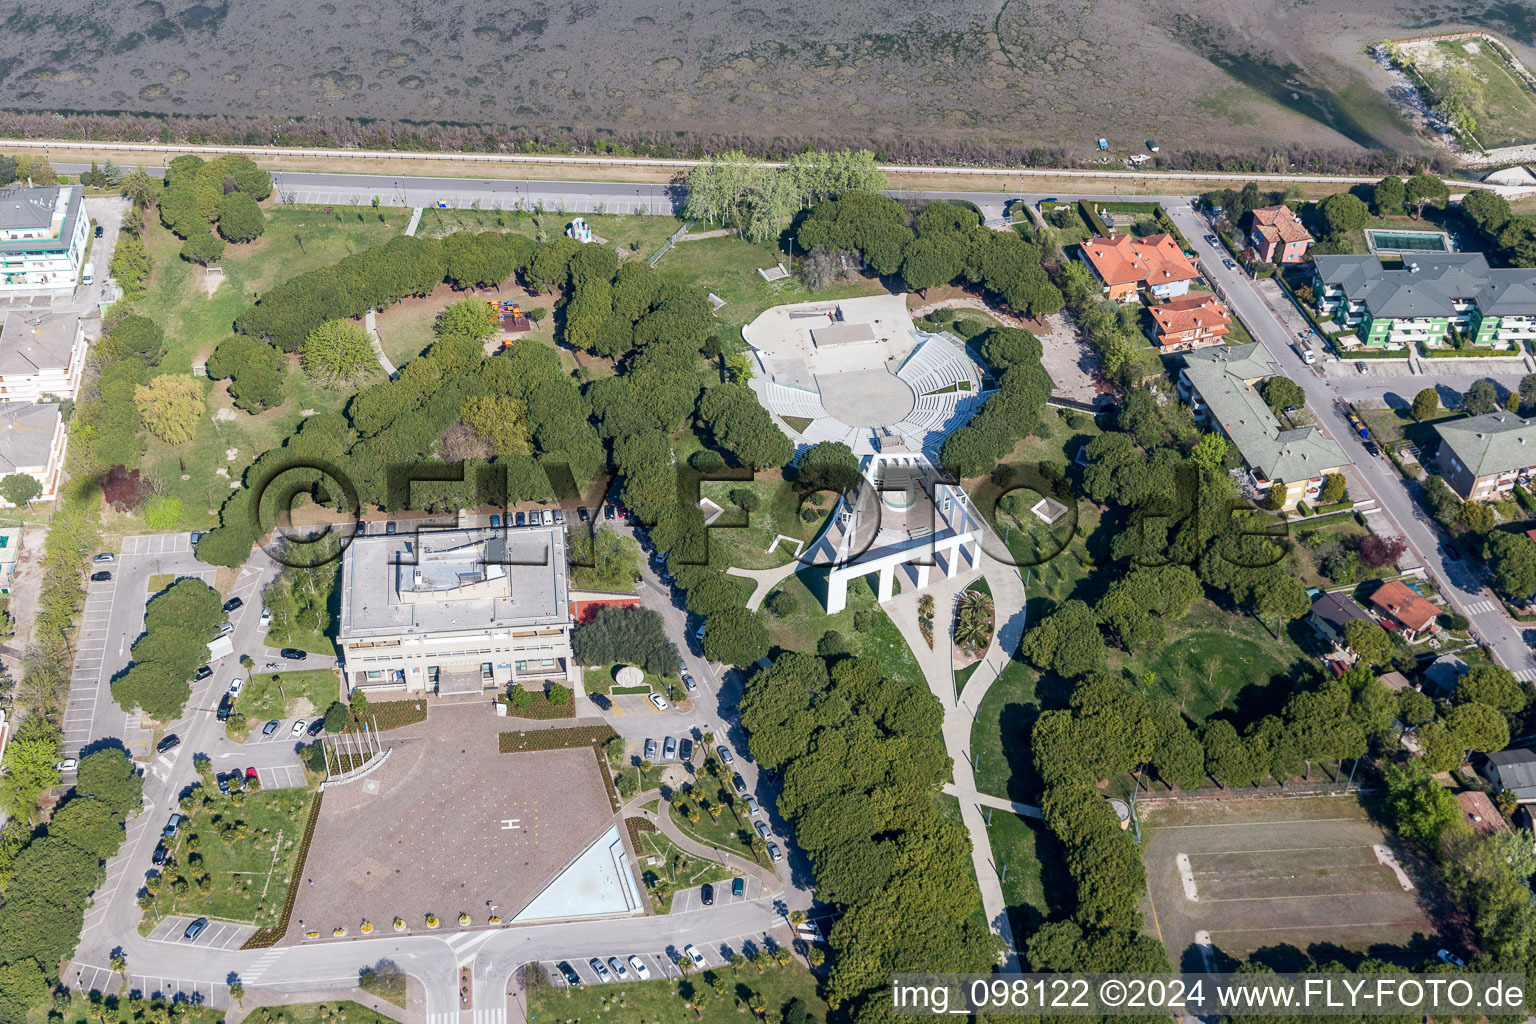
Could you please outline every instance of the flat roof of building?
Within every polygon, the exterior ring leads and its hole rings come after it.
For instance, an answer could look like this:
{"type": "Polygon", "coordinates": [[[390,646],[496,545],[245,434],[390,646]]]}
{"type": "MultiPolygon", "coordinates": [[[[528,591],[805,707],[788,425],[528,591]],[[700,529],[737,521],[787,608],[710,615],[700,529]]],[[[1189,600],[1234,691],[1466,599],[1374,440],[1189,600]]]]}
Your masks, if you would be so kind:
{"type": "Polygon", "coordinates": [[[57,250],[62,244],[66,248],[73,233],[73,225],[81,209],[82,190],[77,186],[31,187],[0,188],[0,231],[32,231],[45,232],[41,237],[0,240],[0,253],[27,253],[57,250]],[[52,229],[56,211],[61,201],[65,204],[59,230],[52,229]]]}
{"type": "Polygon", "coordinates": [[[0,375],[35,373],[43,369],[67,369],[79,330],[80,316],[75,312],[44,310],[25,310],[6,313],[0,331],[0,375]]]}
{"type": "Polygon", "coordinates": [[[343,582],[339,638],[343,640],[404,634],[448,633],[501,628],[560,626],[569,623],[564,527],[500,529],[421,529],[412,534],[356,536],[343,557],[343,582]]]}

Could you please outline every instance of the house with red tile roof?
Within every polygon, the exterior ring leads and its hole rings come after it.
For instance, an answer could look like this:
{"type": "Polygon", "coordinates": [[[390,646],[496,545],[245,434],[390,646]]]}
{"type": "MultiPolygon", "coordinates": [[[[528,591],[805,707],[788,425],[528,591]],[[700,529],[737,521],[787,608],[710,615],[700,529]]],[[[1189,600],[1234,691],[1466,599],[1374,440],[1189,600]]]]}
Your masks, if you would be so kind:
{"type": "Polygon", "coordinates": [[[1249,230],[1249,243],[1263,262],[1286,264],[1301,262],[1314,240],[1290,208],[1284,204],[1252,210],[1252,225],[1249,230]]]}
{"type": "Polygon", "coordinates": [[[1477,790],[1467,790],[1456,795],[1466,823],[1475,835],[1486,836],[1509,830],[1508,822],[1499,812],[1487,794],[1477,790]]]}
{"type": "Polygon", "coordinates": [[[1156,299],[1165,300],[1186,294],[1192,281],[1199,277],[1199,273],[1171,235],[1163,233],[1142,237],[1113,233],[1108,237],[1090,238],[1079,245],[1079,257],[1103,286],[1108,298],[1119,301],[1133,301],[1140,289],[1147,289],[1156,299]]]}
{"type": "Polygon", "coordinates": [[[1439,611],[1438,607],[1421,596],[1401,580],[1394,580],[1383,584],[1371,595],[1369,602],[1373,610],[1387,627],[1399,630],[1410,644],[1422,634],[1438,631],[1439,627],[1436,621],[1439,611]]]}
{"type": "Polygon", "coordinates": [[[1204,346],[1223,343],[1230,330],[1231,316],[1222,302],[1213,295],[1205,293],[1192,293],[1148,308],[1155,325],[1155,339],[1164,351],[1183,351],[1204,346]]]}

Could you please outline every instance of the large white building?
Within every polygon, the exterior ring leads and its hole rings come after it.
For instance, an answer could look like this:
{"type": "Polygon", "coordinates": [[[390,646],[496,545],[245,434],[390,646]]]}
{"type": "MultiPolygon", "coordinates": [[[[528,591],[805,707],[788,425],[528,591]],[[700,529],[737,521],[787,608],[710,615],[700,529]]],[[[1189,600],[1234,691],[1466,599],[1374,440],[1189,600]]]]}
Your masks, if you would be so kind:
{"type": "Polygon", "coordinates": [[[78,281],[88,245],[89,219],[84,209],[82,191],[79,186],[32,187],[14,186],[0,189],[0,295],[71,293],[78,281]]]}
{"type": "Polygon", "coordinates": [[[0,402],[35,402],[49,396],[60,399],[77,397],[88,345],[84,327],[77,313],[47,310],[22,310],[7,313],[0,328],[0,402]]]}
{"type": "Polygon", "coordinates": [[[357,536],[344,555],[338,640],[344,677],[350,690],[401,689],[411,693],[473,693],[514,683],[534,687],[549,679],[568,684],[572,676],[571,627],[564,532],[562,527],[520,529],[425,529],[413,534],[357,536]]]}

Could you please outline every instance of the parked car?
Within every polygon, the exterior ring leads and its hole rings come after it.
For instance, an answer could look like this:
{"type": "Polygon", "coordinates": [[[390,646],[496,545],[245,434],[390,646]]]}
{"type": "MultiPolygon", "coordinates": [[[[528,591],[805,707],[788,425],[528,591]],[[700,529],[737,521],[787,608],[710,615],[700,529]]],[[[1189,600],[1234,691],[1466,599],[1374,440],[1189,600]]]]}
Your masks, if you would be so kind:
{"type": "Polygon", "coordinates": [[[194,547],[198,544],[204,535],[204,531],[193,531],[190,535],[190,544],[194,547]]]}
{"type": "Polygon", "coordinates": [[[667,711],[670,707],[669,703],[660,694],[654,693],[650,693],[648,699],[654,705],[658,711],[667,711]]]}
{"type": "Polygon", "coordinates": [[[577,509],[577,515],[580,522],[585,523],[590,522],[591,517],[588,509],[584,506],[579,506],[577,509]]]}
{"type": "Polygon", "coordinates": [[[771,832],[770,828],[767,823],[761,820],[753,821],[753,826],[759,836],[766,841],[770,838],[771,832]]]}
{"type": "Polygon", "coordinates": [[[777,862],[782,860],[782,852],[777,844],[771,842],[767,844],[767,851],[770,857],[771,861],[777,862]]]}
{"type": "Polygon", "coordinates": [[[1372,457],[1379,457],[1381,454],[1381,450],[1377,444],[1371,440],[1365,440],[1363,445],[1368,455],[1372,457]]]}
{"type": "Polygon", "coordinates": [[[395,521],[387,521],[385,529],[385,535],[394,535],[397,530],[397,525],[395,521]]]}
{"type": "Polygon", "coordinates": [[[269,608],[263,606],[259,621],[259,628],[264,631],[270,627],[272,616],[269,608]]]}
{"type": "Polygon", "coordinates": [[[679,743],[679,756],[681,761],[691,761],[693,750],[692,740],[684,736],[679,743]]]}
{"type": "Polygon", "coordinates": [[[237,697],[243,687],[244,680],[237,677],[231,683],[227,692],[232,697],[237,697]]]}
{"type": "Polygon", "coordinates": [[[290,732],[290,737],[297,737],[303,734],[307,724],[301,719],[294,722],[290,732]]]}
{"type": "Polygon", "coordinates": [[[157,867],[163,864],[167,856],[167,849],[163,841],[157,843],[152,856],[152,864],[157,867]]]}
{"type": "Polygon", "coordinates": [[[554,524],[554,514],[552,510],[545,508],[540,514],[542,525],[549,526],[554,524]]]}
{"type": "Polygon", "coordinates": [[[78,765],[78,760],[75,758],[67,758],[57,763],[55,767],[57,771],[62,772],[74,771],[78,765]]]}
{"type": "Polygon", "coordinates": [[[490,516],[490,527],[494,529],[496,528],[500,528],[502,524],[500,515],[494,514],[490,516]]]}
{"type": "Polygon", "coordinates": [[[701,886],[700,892],[701,902],[704,906],[712,906],[714,903],[714,890],[711,884],[706,883],[701,886]]]}
{"type": "Polygon", "coordinates": [[[109,552],[104,552],[94,556],[92,562],[96,564],[103,564],[115,562],[115,555],[109,552]]]}
{"type": "Polygon", "coordinates": [[[1237,265],[1231,258],[1223,258],[1223,265],[1230,270],[1237,270],[1237,265]]]}
{"type": "Polygon", "coordinates": [[[556,966],[558,970],[564,978],[568,984],[573,986],[581,984],[581,980],[579,975],[568,961],[560,961],[556,966]]]}
{"type": "Polygon", "coordinates": [[[1367,363],[1362,360],[1356,362],[1357,373],[1361,375],[1366,375],[1369,371],[1367,363]]]}
{"type": "Polygon", "coordinates": [[[1219,246],[1219,241],[1214,234],[1208,234],[1205,236],[1205,241],[1212,246],[1219,246]]]}
{"type": "Polygon", "coordinates": [[[612,504],[604,506],[603,515],[605,520],[613,520],[616,514],[614,507],[612,504]]]}
{"type": "Polygon", "coordinates": [[[173,812],[169,817],[166,825],[163,830],[163,836],[169,838],[174,838],[179,830],[180,824],[185,820],[185,816],[179,813],[173,812]]]}
{"type": "Polygon", "coordinates": [[[740,897],[744,896],[744,879],[741,877],[733,877],[731,885],[731,895],[734,897],[740,897]]]}
{"type": "Polygon", "coordinates": [[[267,723],[263,729],[262,736],[269,736],[276,732],[280,725],[280,721],[276,720],[272,720],[267,723]]]}
{"type": "Polygon", "coordinates": [[[230,786],[228,778],[224,772],[220,772],[216,776],[217,787],[222,794],[228,794],[230,791],[230,786]]]}
{"type": "Polygon", "coordinates": [[[699,625],[694,634],[694,639],[701,641],[705,635],[707,625],[707,621],[699,625]]]}
{"type": "Polygon", "coordinates": [[[724,764],[729,765],[734,763],[734,756],[730,749],[724,745],[717,746],[717,752],[721,760],[724,764]]]}
{"type": "Polygon", "coordinates": [[[295,661],[303,661],[307,659],[307,652],[298,649],[286,648],[280,650],[280,656],[285,659],[295,661]]]}
{"type": "Polygon", "coordinates": [[[693,677],[685,669],[681,673],[681,679],[686,689],[692,691],[697,690],[697,684],[693,677]]]}
{"type": "Polygon", "coordinates": [[[243,606],[243,599],[237,596],[232,598],[223,605],[223,610],[227,613],[237,610],[243,606]]]}
{"type": "Polygon", "coordinates": [[[226,619],[221,625],[216,636],[220,638],[230,635],[234,629],[234,624],[226,619]]]}
{"type": "Polygon", "coordinates": [[[104,227],[99,224],[94,227],[94,237],[98,239],[103,237],[104,233],[104,227]]]}
{"type": "Polygon", "coordinates": [[[184,940],[191,941],[196,940],[206,928],[208,924],[208,918],[198,918],[189,924],[184,932],[184,940]]]}
{"type": "Polygon", "coordinates": [[[234,698],[227,691],[221,698],[216,711],[216,720],[220,722],[227,721],[234,708],[234,698]]]}
{"type": "Polygon", "coordinates": [[[650,973],[648,966],[636,955],[630,955],[628,961],[631,968],[639,980],[646,980],[650,977],[650,973]]]}
{"type": "Polygon", "coordinates": [[[629,974],[627,969],[621,961],[616,957],[609,957],[607,962],[614,975],[621,981],[625,981],[629,980],[629,974]]]}
{"type": "Polygon", "coordinates": [[[599,958],[593,957],[589,959],[589,966],[591,966],[597,975],[600,981],[605,982],[610,981],[611,977],[608,970],[599,958]]]}
{"type": "Polygon", "coordinates": [[[209,665],[205,665],[197,670],[194,677],[194,681],[201,681],[211,676],[214,673],[209,665]]]}
{"type": "Polygon", "coordinates": [[[1458,967],[1466,967],[1465,963],[1463,959],[1446,949],[1440,949],[1437,953],[1438,959],[1447,964],[1458,967]]]}
{"type": "Polygon", "coordinates": [[[747,796],[748,790],[743,778],[739,773],[733,775],[733,786],[738,796],[747,796]]]}
{"type": "Polygon", "coordinates": [[[525,513],[521,512],[517,512],[515,516],[515,525],[518,527],[523,527],[527,525],[527,517],[525,513]]]}
{"type": "Polygon", "coordinates": [[[565,517],[563,509],[559,508],[555,508],[553,511],[554,524],[559,525],[563,525],[565,522],[565,517]]]}
{"type": "Polygon", "coordinates": [[[310,737],[318,736],[324,729],[325,718],[317,718],[309,726],[307,732],[310,737]]]}
{"type": "Polygon", "coordinates": [[[93,582],[106,582],[112,580],[112,573],[109,571],[99,571],[91,574],[90,579],[93,582]]]}
{"type": "Polygon", "coordinates": [[[654,762],[656,759],[656,749],[657,751],[656,741],[652,738],[648,738],[644,741],[643,754],[643,760],[654,762]]]}
{"type": "Polygon", "coordinates": [[[748,795],[745,802],[750,816],[756,816],[762,813],[761,807],[753,795],[748,795]]]}
{"type": "Polygon", "coordinates": [[[672,760],[676,757],[677,751],[677,741],[675,737],[669,736],[665,738],[663,746],[663,760],[672,760]]]}
{"type": "Polygon", "coordinates": [[[245,775],[246,779],[258,779],[258,770],[254,767],[248,767],[245,771],[245,775]]]}
{"type": "Polygon", "coordinates": [[[164,753],[178,746],[181,742],[178,735],[174,734],[169,734],[162,739],[157,745],[157,752],[164,753]]]}
{"type": "Polygon", "coordinates": [[[684,947],[684,953],[696,967],[701,969],[707,966],[707,962],[703,956],[694,944],[690,943],[684,947]]]}

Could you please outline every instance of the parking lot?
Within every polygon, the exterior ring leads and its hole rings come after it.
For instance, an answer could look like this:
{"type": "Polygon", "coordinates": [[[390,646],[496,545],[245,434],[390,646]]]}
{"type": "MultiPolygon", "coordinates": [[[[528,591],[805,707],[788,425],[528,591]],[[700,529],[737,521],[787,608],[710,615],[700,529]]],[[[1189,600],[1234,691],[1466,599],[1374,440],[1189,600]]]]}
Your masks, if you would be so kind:
{"type": "Polygon", "coordinates": [[[713,883],[713,907],[705,906],[702,901],[702,886],[690,886],[675,893],[670,911],[673,916],[694,912],[707,912],[716,907],[727,906],[736,903],[753,901],[763,896],[763,884],[761,879],[745,874],[743,896],[731,896],[731,881],[713,883]]]}
{"type": "Polygon", "coordinates": [[[191,554],[192,550],[190,533],[133,535],[124,537],[121,553],[124,556],[136,555],[191,554]]]}
{"type": "Polygon", "coordinates": [[[1258,950],[1290,946],[1303,950],[1317,942],[1382,957],[1416,961],[1434,953],[1439,926],[1434,917],[1442,899],[1437,885],[1413,858],[1394,844],[1353,796],[1181,802],[1148,808],[1143,820],[1150,906],[1146,927],[1163,941],[1177,970],[1212,970],[1227,958],[1244,959],[1258,950]]]}
{"type": "Polygon", "coordinates": [[[218,949],[235,949],[242,945],[256,929],[252,925],[223,922],[210,920],[195,940],[184,939],[185,930],[195,919],[181,916],[171,916],[160,921],[147,937],[152,941],[169,942],[218,949]]]}

